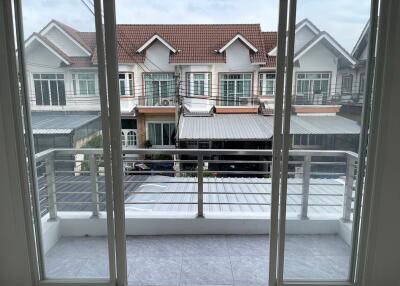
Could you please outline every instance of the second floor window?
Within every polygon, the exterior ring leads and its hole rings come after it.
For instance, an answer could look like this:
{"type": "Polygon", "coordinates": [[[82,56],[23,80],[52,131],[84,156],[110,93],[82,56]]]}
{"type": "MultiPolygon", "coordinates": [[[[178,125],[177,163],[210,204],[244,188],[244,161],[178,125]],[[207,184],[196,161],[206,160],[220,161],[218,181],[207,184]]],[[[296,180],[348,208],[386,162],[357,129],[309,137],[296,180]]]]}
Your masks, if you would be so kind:
{"type": "Polygon", "coordinates": [[[131,73],[119,73],[119,80],[120,96],[134,96],[134,89],[133,74],[131,73]]]}
{"type": "Polygon", "coordinates": [[[33,74],[33,77],[35,93],[36,105],[66,105],[65,91],[64,74],[33,74]]]}
{"type": "Polygon", "coordinates": [[[328,95],[329,93],[330,77],[330,73],[297,73],[296,80],[296,95],[302,95],[306,96],[313,95],[328,95]]]}
{"type": "Polygon", "coordinates": [[[164,99],[172,99],[175,97],[176,85],[173,73],[148,73],[144,75],[145,87],[145,98],[150,105],[161,105],[164,99]]]}
{"type": "Polygon", "coordinates": [[[187,81],[186,85],[187,93],[188,96],[209,96],[211,95],[211,91],[210,80],[211,74],[209,73],[188,73],[187,76],[187,81]]]}
{"type": "Polygon", "coordinates": [[[221,74],[220,78],[221,82],[221,91],[222,103],[225,105],[239,105],[246,100],[251,97],[252,74],[248,73],[243,74],[221,74]]]}
{"type": "Polygon", "coordinates": [[[73,74],[72,76],[73,86],[73,90],[75,95],[94,95],[96,94],[95,73],[79,73],[77,74],[73,74]]]}
{"type": "Polygon", "coordinates": [[[152,123],[148,123],[148,139],[153,146],[165,146],[174,145],[175,143],[175,123],[167,122],[150,122],[152,123]]]}
{"type": "Polygon", "coordinates": [[[276,75],[275,73],[260,73],[259,76],[259,94],[262,96],[273,96],[275,95],[276,75]]]}
{"type": "Polygon", "coordinates": [[[350,93],[352,92],[353,76],[354,75],[348,74],[346,75],[344,75],[342,79],[342,93],[350,93]]]}

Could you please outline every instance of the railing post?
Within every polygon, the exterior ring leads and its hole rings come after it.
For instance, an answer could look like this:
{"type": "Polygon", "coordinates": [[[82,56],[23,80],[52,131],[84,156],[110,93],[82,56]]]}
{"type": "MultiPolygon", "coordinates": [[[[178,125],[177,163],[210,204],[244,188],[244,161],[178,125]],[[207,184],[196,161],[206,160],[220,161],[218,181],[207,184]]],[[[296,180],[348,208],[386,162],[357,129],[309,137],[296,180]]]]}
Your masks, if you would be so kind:
{"type": "Polygon", "coordinates": [[[303,167],[303,177],[302,192],[301,205],[301,209],[300,218],[303,219],[308,219],[308,215],[309,195],[310,180],[311,162],[311,157],[310,155],[306,155],[304,156],[303,167]]]}
{"type": "Polygon", "coordinates": [[[343,221],[348,222],[349,222],[351,217],[353,196],[352,197],[354,186],[354,182],[355,162],[355,158],[348,156],[347,159],[346,168],[345,189],[344,193],[343,210],[343,221]]]}
{"type": "Polygon", "coordinates": [[[55,169],[54,159],[53,155],[47,157],[45,162],[46,180],[48,196],[48,202],[49,220],[56,220],[57,218],[56,194],[55,175],[55,169]]]}
{"type": "Polygon", "coordinates": [[[95,218],[99,216],[99,198],[98,194],[97,173],[97,169],[96,158],[95,154],[90,154],[89,157],[90,178],[91,193],[92,207],[92,217],[96,217],[95,218]]]}
{"type": "Polygon", "coordinates": [[[198,170],[197,174],[198,180],[198,198],[197,203],[198,213],[198,217],[204,217],[203,210],[203,156],[204,155],[200,154],[198,156],[198,170]]]}

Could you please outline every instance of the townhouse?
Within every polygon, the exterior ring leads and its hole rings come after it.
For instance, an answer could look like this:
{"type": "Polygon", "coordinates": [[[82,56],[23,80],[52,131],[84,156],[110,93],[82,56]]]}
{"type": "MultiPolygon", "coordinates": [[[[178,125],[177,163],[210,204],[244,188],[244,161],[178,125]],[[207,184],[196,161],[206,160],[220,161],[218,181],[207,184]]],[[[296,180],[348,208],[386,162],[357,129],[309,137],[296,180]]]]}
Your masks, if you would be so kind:
{"type": "MultiPolygon", "coordinates": [[[[124,148],[151,147],[227,148],[231,147],[252,148],[269,148],[272,136],[275,78],[277,32],[263,32],[259,24],[162,25],[130,25],[117,25],[119,78],[121,110],[122,142],[124,148]]],[[[337,115],[341,107],[338,103],[338,83],[344,77],[338,71],[354,70],[359,62],[337,43],[329,33],[319,30],[310,20],[306,19],[297,24],[296,31],[293,91],[293,120],[298,127],[292,130],[294,147],[332,148],[337,136],[358,134],[359,129],[352,121],[337,115]],[[322,121],[329,125],[320,126],[322,121]],[[326,128],[333,125],[339,128],[326,128]]],[[[99,114],[100,107],[97,74],[97,52],[94,32],[82,32],[53,19],[46,27],[26,40],[26,53],[32,113],[45,112],[99,114]]],[[[98,133],[100,129],[87,136],[98,133]]]]}

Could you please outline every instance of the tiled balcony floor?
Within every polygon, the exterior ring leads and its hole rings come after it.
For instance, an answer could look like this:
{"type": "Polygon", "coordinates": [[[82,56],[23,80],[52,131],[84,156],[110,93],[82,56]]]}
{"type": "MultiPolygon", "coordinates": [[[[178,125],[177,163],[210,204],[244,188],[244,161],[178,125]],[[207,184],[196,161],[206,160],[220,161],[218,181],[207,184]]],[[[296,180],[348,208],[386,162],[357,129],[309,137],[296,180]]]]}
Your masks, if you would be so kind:
{"type": "MultiPolygon", "coordinates": [[[[265,235],[178,235],[174,236],[127,236],[128,285],[267,285],[268,275],[269,245],[269,237],[265,235]]],[[[350,248],[338,235],[288,235],[286,241],[285,266],[285,279],[313,279],[344,280],[348,275],[350,248]]],[[[87,278],[108,277],[107,241],[105,237],[63,237],[57,243],[46,255],[46,273],[49,278],[87,278]]]]}

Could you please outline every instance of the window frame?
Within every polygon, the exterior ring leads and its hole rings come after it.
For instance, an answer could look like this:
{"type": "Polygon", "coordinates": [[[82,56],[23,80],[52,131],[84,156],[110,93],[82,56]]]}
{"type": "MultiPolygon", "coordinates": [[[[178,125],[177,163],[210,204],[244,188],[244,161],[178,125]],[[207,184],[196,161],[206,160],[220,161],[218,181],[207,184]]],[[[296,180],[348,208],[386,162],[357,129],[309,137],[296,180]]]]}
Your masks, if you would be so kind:
{"type": "MultiPolygon", "coordinates": [[[[167,147],[176,146],[173,144],[164,144],[164,125],[168,125],[169,127],[167,128],[170,128],[170,125],[174,124],[174,129],[171,131],[174,131],[175,129],[175,136],[176,138],[176,129],[177,127],[175,122],[171,120],[167,120],[169,121],[147,121],[146,124],[146,140],[149,140],[151,143],[150,136],[150,124],[160,124],[161,128],[160,132],[161,140],[161,144],[152,144],[153,147],[158,147],[163,148],[167,147]]],[[[169,142],[167,143],[171,143],[173,142],[169,142]]]]}
{"type": "Polygon", "coordinates": [[[45,72],[32,72],[31,76],[33,84],[33,89],[35,96],[35,106],[67,106],[67,99],[65,85],[65,73],[57,72],[53,73],[45,72]],[[48,104],[44,104],[43,89],[43,82],[47,82],[46,83],[48,90],[48,104]],[[57,104],[53,104],[53,98],[52,91],[51,82],[55,82],[57,91],[56,98],[57,96],[57,104]],[[38,105],[38,97],[36,89],[36,83],[39,82],[40,86],[40,93],[41,101],[38,105]],[[64,93],[63,94],[64,98],[60,97],[60,93],[61,89],[60,86],[60,82],[64,83],[63,84],[63,89],[64,93]],[[42,78],[43,75],[54,75],[55,77],[54,79],[50,78],[42,78]],[[39,76],[39,78],[35,78],[35,76],[39,76]],[[63,78],[59,78],[60,75],[63,78]],[[60,104],[61,101],[64,104],[60,104]]]}
{"type": "Polygon", "coordinates": [[[295,83],[294,87],[295,91],[294,95],[304,97],[309,97],[315,95],[323,95],[325,94],[321,91],[320,93],[314,93],[315,82],[319,82],[320,89],[322,85],[322,81],[328,81],[327,84],[327,88],[326,95],[324,96],[328,97],[331,96],[332,73],[329,71],[310,71],[304,72],[300,71],[295,73],[295,83]],[[299,83],[303,84],[307,82],[308,84],[308,92],[299,92],[299,83]],[[318,75],[321,77],[317,78],[308,78],[306,77],[311,75],[318,75]],[[328,75],[328,78],[324,78],[323,75],[328,75]],[[303,74],[304,78],[299,78],[299,76],[302,76],[303,74]]]}
{"type": "Polygon", "coordinates": [[[274,97],[276,93],[276,72],[259,72],[258,87],[258,92],[259,96],[264,97],[274,97]],[[269,89],[267,88],[268,84],[268,82],[272,82],[272,91],[270,94],[268,91],[269,89]],[[268,79],[267,76],[268,75],[274,75],[274,78],[272,79],[268,79]],[[264,93],[265,90],[265,95],[264,93]]]}
{"type": "Polygon", "coordinates": [[[95,72],[77,72],[73,71],[71,75],[73,91],[73,94],[77,96],[81,96],[88,97],[98,95],[97,89],[98,89],[97,73],[95,72]],[[86,93],[82,93],[81,85],[81,81],[85,83],[86,87],[86,93]],[[94,90],[93,93],[90,93],[89,84],[89,82],[93,82],[93,86],[94,90]],[[79,76],[86,75],[94,76],[93,77],[93,79],[88,78],[80,79],[79,76]]]}
{"type": "Polygon", "coordinates": [[[253,84],[254,76],[253,72],[221,72],[218,74],[219,86],[219,98],[223,105],[232,106],[239,105],[240,107],[241,99],[245,98],[250,100],[254,97],[253,93],[254,89],[253,84]],[[241,79],[228,78],[226,79],[222,78],[225,76],[239,76],[244,76],[249,75],[250,79],[243,78],[241,79]],[[243,96],[244,92],[245,81],[249,83],[249,96],[243,96]],[[242,89],[243,89],[242,93],[238,92],[238,82],[242,82],[242,89]],[[226,92],[227,92],[226,96],[223,95],[225,91],[224,84],[226,81],[226,92]],[[231,95],[229,89],[233,87],[233,95],[231,95]],[[233,100],[233,105],[229,102],[233,100]],[[242,94],[242,96],[239,95],[242,94]]]}
{"type": "Polygon", "coordinates": [[[353,90],[353,74],[349,73],[345,74],[343,74],[342,78],[341,93],[344,94],[351,94],[353,90]],[[346,82],[346,85],[349,84],[349,86],[345,86],[345,84],[346,82]]]}
{"type": "Polygon", "coordinates": [[[152,106],[161,106],[163,100],[167,99],[176,98],[176,80],[174,72],[144,72],[142,74],[143,90],[142,95],[146,102],[150,102],[152,106]],[[161,76],[164,75],[171,76],[171,79],[166,79],[168,80],[163,79],[151,80],[146,79],[146,77],[151,76],[161,76]],[[152,83],[151,95],[150,96],[146,93],[149,91],[147,89],[148,81],[152,83]],[[162,82],[167,82],[166,87],[167,89],[166,96],[163,96],[163,90],[162,92],[163,87],[162,82]],[[156,81],[158,84],[157,89],[158,87],[158,93],[156,96],[153,88],[156,81]]]}
{"type": "Polygon", "coordinates": [[[118,75],[119,89],[120,89],[119,92],[120,97],[126,97],[130,98],[131,97],[135,97],[135,85],[134,74],[133,72],[123,71],[119,71],[118,75]],[[125,88],[125,92],[124,93],[126,94],[122,94],[121,83],[122,82],[124,82],[125,87],[128,86],[128,88],[125,88]],[[124,75],[124,79],[119,78],[121,77],[119,76],[124,75]],[[128,93],[127,95],[126,91],[128,91],[128,93]]]}
{"type": "Polygon", "coordinates": [[[195,97],[208,98],[212,97],[212,72],[204,72],[198,71],[200,72],[186,72],[186,77],[185,75],[186,81],[186,87],[185,85],[186,91],[186,96],[191,97],[195,97]],[[203,94],[199,93],[197,95],[195,90],[191,91],[192,85],[194,90],[194,88],[196,81],[202,81],[203,83],[203,94]],[[196,80],[194,77],[197,75],[208,75],[208,78],[205,77],[203,80],[196,80]],[[193,74],[193,81],[191,81],[191,77],[193,74]]]}

